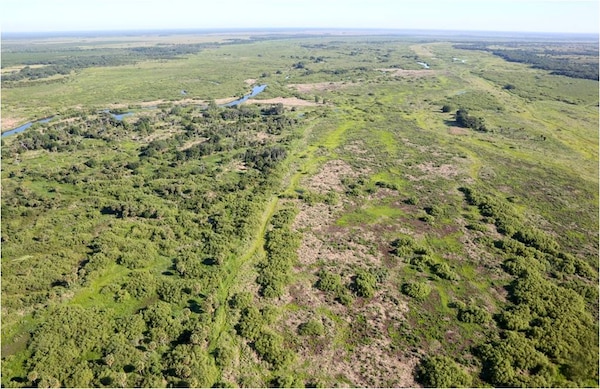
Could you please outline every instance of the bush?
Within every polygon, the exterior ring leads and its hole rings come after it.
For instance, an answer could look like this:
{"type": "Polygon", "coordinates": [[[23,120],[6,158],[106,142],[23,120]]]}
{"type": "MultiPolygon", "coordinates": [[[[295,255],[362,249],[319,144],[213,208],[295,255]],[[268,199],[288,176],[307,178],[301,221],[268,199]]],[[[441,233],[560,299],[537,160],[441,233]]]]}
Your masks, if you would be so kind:
{"type": "Polygon", "coordinates": [[[448,264],[444,263],[439,263],[434,265],[432,269],[435,274],[441,278],[454,281],[454,280],[458,280],[458,275],[452,270],[448,264]]]}
{"type": "Polygon", "coordinates": [[[437,205],[433,205],[429,207],[425,207],[424,210],[427,214],[434,217],[438,217],[442,216],[444,212],[443,208],[437,205]]]}
{"type": "Polygon", "coordinates": [[[451,112],[455,109],[450,105],[446,104],[442,106],[441,110],[445,113],[451,112]]]}
{"type": "Polygon", "coordinates": [[[349,306],[352,304],[353,300],[352,296],[348,292],[344,291],[338,294],[337,299],[341,304],[345,306],[349,306]]]}
{"type": "Polygon", "coordinates": [[[256,351],[262,359],[272,364],[276,368],[280,368],[290,362],[292,358],[291,352],[283,348],[283,339],[279,334],[263,331],[257,338],[254,343],[254,347],[256,351]]]}
{"type": "Polygon", "coordinates": [[[313,319],[299,325],[298,330],[298,334],[302,336],[320,336],[324,334],[325,330],[323,325],[321,321],[313,319]]]}
{"type": "Polygon", "coordinates": [[[528,246],[533,247],[541,251],[550,253],[554,253],[558,248],[558,244],[550,237],[546,234],[539,230],[533,228],[527,229],[523,228],[516,232],[512,237],[518,241],[528,246]]]}
{"type": "Polygon", "coordinates": [[[264,320],[259,310],[256,307],[253,306],[243,309],[240,319],[236,328],[239,335],[246,338],[250,340],[254,340],[258,338],[261,333],[262,329],[264,325],[264,320]]]}
{"type": "Polygon", "coordinates": [[[426,214],[422,216],[418,219],[424,222],[429,224],[433,224],[435,221],[435,217],[431,215],[427,214],[426,214]]]}
{"type": "Polygon", "coordinates": [[[333,292],[338,293],[343,287],[341,282],[341,278],[339,274],[330,273],[322,269],[318,274],[319,278],[315,285],[318,289],[327,292],[333,292]]]}
{"type": "Polygon", "coordinates": [[[402,256],[407,255],[412,253],[415,243],[413,238],[409,236],[403,236],[392,241],[391,245],[393,249],[393,253],[398,256],[402,256]]]}
{"type": "Polygon", "coordinates": [[[251,293],[247,292],[239,292],[234,295],[230,300],[229,304],[231,308],[236,309],[242,310],[250,307],[253,303],[253,297],[251,293]]]}
{"type": "Polygon", "coordinates": [[[435,265],[434,259],[428,255],[416,255],[409,260],[408,263],[415,267],[415,269],[422,272],[424,271],[431,266],[435,265]]]}
{"type": "Polygon", "coordinates": [[[371,273],[364,271],[359,271],[355,277],[354,280],[353,288],[355,292],[359,297],[363,297],[368,298],[373,297],[375,292],[376,286],[376,278],[371,273]]]}
{"type": "Polygon", "coordinates": [[[412,282],[408,283],[404,283],[401,288],[402,293],[410,297],[414,298],[418,300],[423,300],[430,294],[432,290],[431,286],[423,282],[412,282]]]}
{"type": "Polygon", "coordinates": [[[425,357],[417,368],[417,380],[425,386],[430,387],[446,388],[453,387],[470,387],[472,379],[456,362],[444,356],[425,357]]]}
{"type": "Polygon", "coordinates": [[[467,306],[463,308],[460,308],[457,316],[458,320],[463,322],[468,323],[484,324],[490,321],[491,317],[490,313],[483,308],[475,306],[467,306]]]}

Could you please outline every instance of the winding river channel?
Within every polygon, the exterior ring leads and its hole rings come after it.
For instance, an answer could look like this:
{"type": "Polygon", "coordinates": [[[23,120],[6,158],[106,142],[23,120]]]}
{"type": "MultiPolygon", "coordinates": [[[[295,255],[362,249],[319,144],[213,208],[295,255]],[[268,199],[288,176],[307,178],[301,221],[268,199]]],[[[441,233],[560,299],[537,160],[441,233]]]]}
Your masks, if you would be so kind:
{"type": "MultiPolygon", "coordinates": [[[[238,99],[225,104],[221,105],[221,107],[231,107],[236,106],[245,102],[250,98],[255,96],[262,92],[266,89],[267,85],[265,84],[253,87],[252,92],[238,99]]],[[[5,137],[20,133],[24,131],[30,127],[34,124],[39,123],[46,123],[52,120],[54,116],[46,118],[35,121],[28,122],[18,127],[5,132],[1,134],[1,137],[5,137]]],[[[133,112],[128,112],[116,114],[111,112],[107,109],[102,111],[110,114],[117,120],[121,120],[127,116],[133,115],[133,112]]]]}

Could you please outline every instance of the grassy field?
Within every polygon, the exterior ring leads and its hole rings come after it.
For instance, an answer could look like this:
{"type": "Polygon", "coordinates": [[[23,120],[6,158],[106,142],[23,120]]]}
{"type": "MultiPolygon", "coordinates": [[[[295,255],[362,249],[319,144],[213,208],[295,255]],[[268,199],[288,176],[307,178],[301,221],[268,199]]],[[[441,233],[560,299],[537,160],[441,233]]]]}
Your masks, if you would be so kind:
{"type": "Polygon", "coordinates": [[[61,386],[407,387],[414,386],[598,386],[598,81],[555,75],[482,51],[454,47],[457,43],[433,38],[390,36],[255,35],[188,35],[37,40],[34,51],[26,41],[3,42],[2,74],[75,54],[99,53],[123,64],[79,67],[61,78],[23,79],[2,85],[2,131],[33,119],[56,115],[49,123],[35,125],[22,134],[2,139],[2,386],[61,386]],[[269,85],[255,100],[284,98],[282,106],[247,104],[231,109],[209,104],[247,94],[256,83],[269,85]],[[132,49],[173,45],[199,45],[197,51],[164,59],[132,57],[132,49]],[[461,108],[485,122],[485,131],[460,126],[454,113],[461,108]],[[120,122],[100,110],[117,107],[133,112],[120,122]],[[64,328],[80,328],[65,337],[64,328]]]}

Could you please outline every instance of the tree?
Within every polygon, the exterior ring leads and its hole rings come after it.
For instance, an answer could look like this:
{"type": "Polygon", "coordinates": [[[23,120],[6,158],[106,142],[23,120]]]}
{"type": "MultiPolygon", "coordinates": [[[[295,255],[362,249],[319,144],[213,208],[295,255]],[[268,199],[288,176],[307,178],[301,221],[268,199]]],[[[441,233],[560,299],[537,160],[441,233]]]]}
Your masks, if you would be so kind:
{"type": "Polygon", "coordinates": [[[467,110],[463,108],[457,110],[455,117],[457,122],[460,126],[476,130],[478,131],[487,132],[487,127],[485,126],[485,122],[483,118],[481,118],[470,116],[467,110]]]}
{"type": "Polygon", "coordinates": [[[449,388],[450,387],[466,387],[470,386],[472,379],[458,364],[449,358],[444,356],[434,356],[430,357],[427,357],[422,360],[417,368],[417,380],[427,387],[449,388]]]}

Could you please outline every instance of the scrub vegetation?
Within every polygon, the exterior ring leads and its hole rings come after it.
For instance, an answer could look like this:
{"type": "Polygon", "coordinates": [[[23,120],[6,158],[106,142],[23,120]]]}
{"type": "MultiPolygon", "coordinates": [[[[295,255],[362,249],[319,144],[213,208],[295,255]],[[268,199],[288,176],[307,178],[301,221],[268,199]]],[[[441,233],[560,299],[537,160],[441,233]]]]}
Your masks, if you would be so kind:
{"type": "Polygon", "coordinates": [[[31,120],[52,117],[2,141],[2,385],[6,387],[409,387],[545,387],[598,386],[598,78],[587,64],[598,62],[598,41],[566,37],[451,41],[436,37],[238,34],[220,36],[107,37],[103,39],[9,40],[2,45],[2,131],[31,120]],[[261,83],[268,87],[250,101],[234,107],[223,106],[261,83]],[[522,58],[545,58],[542,64],[522,58]]]}

